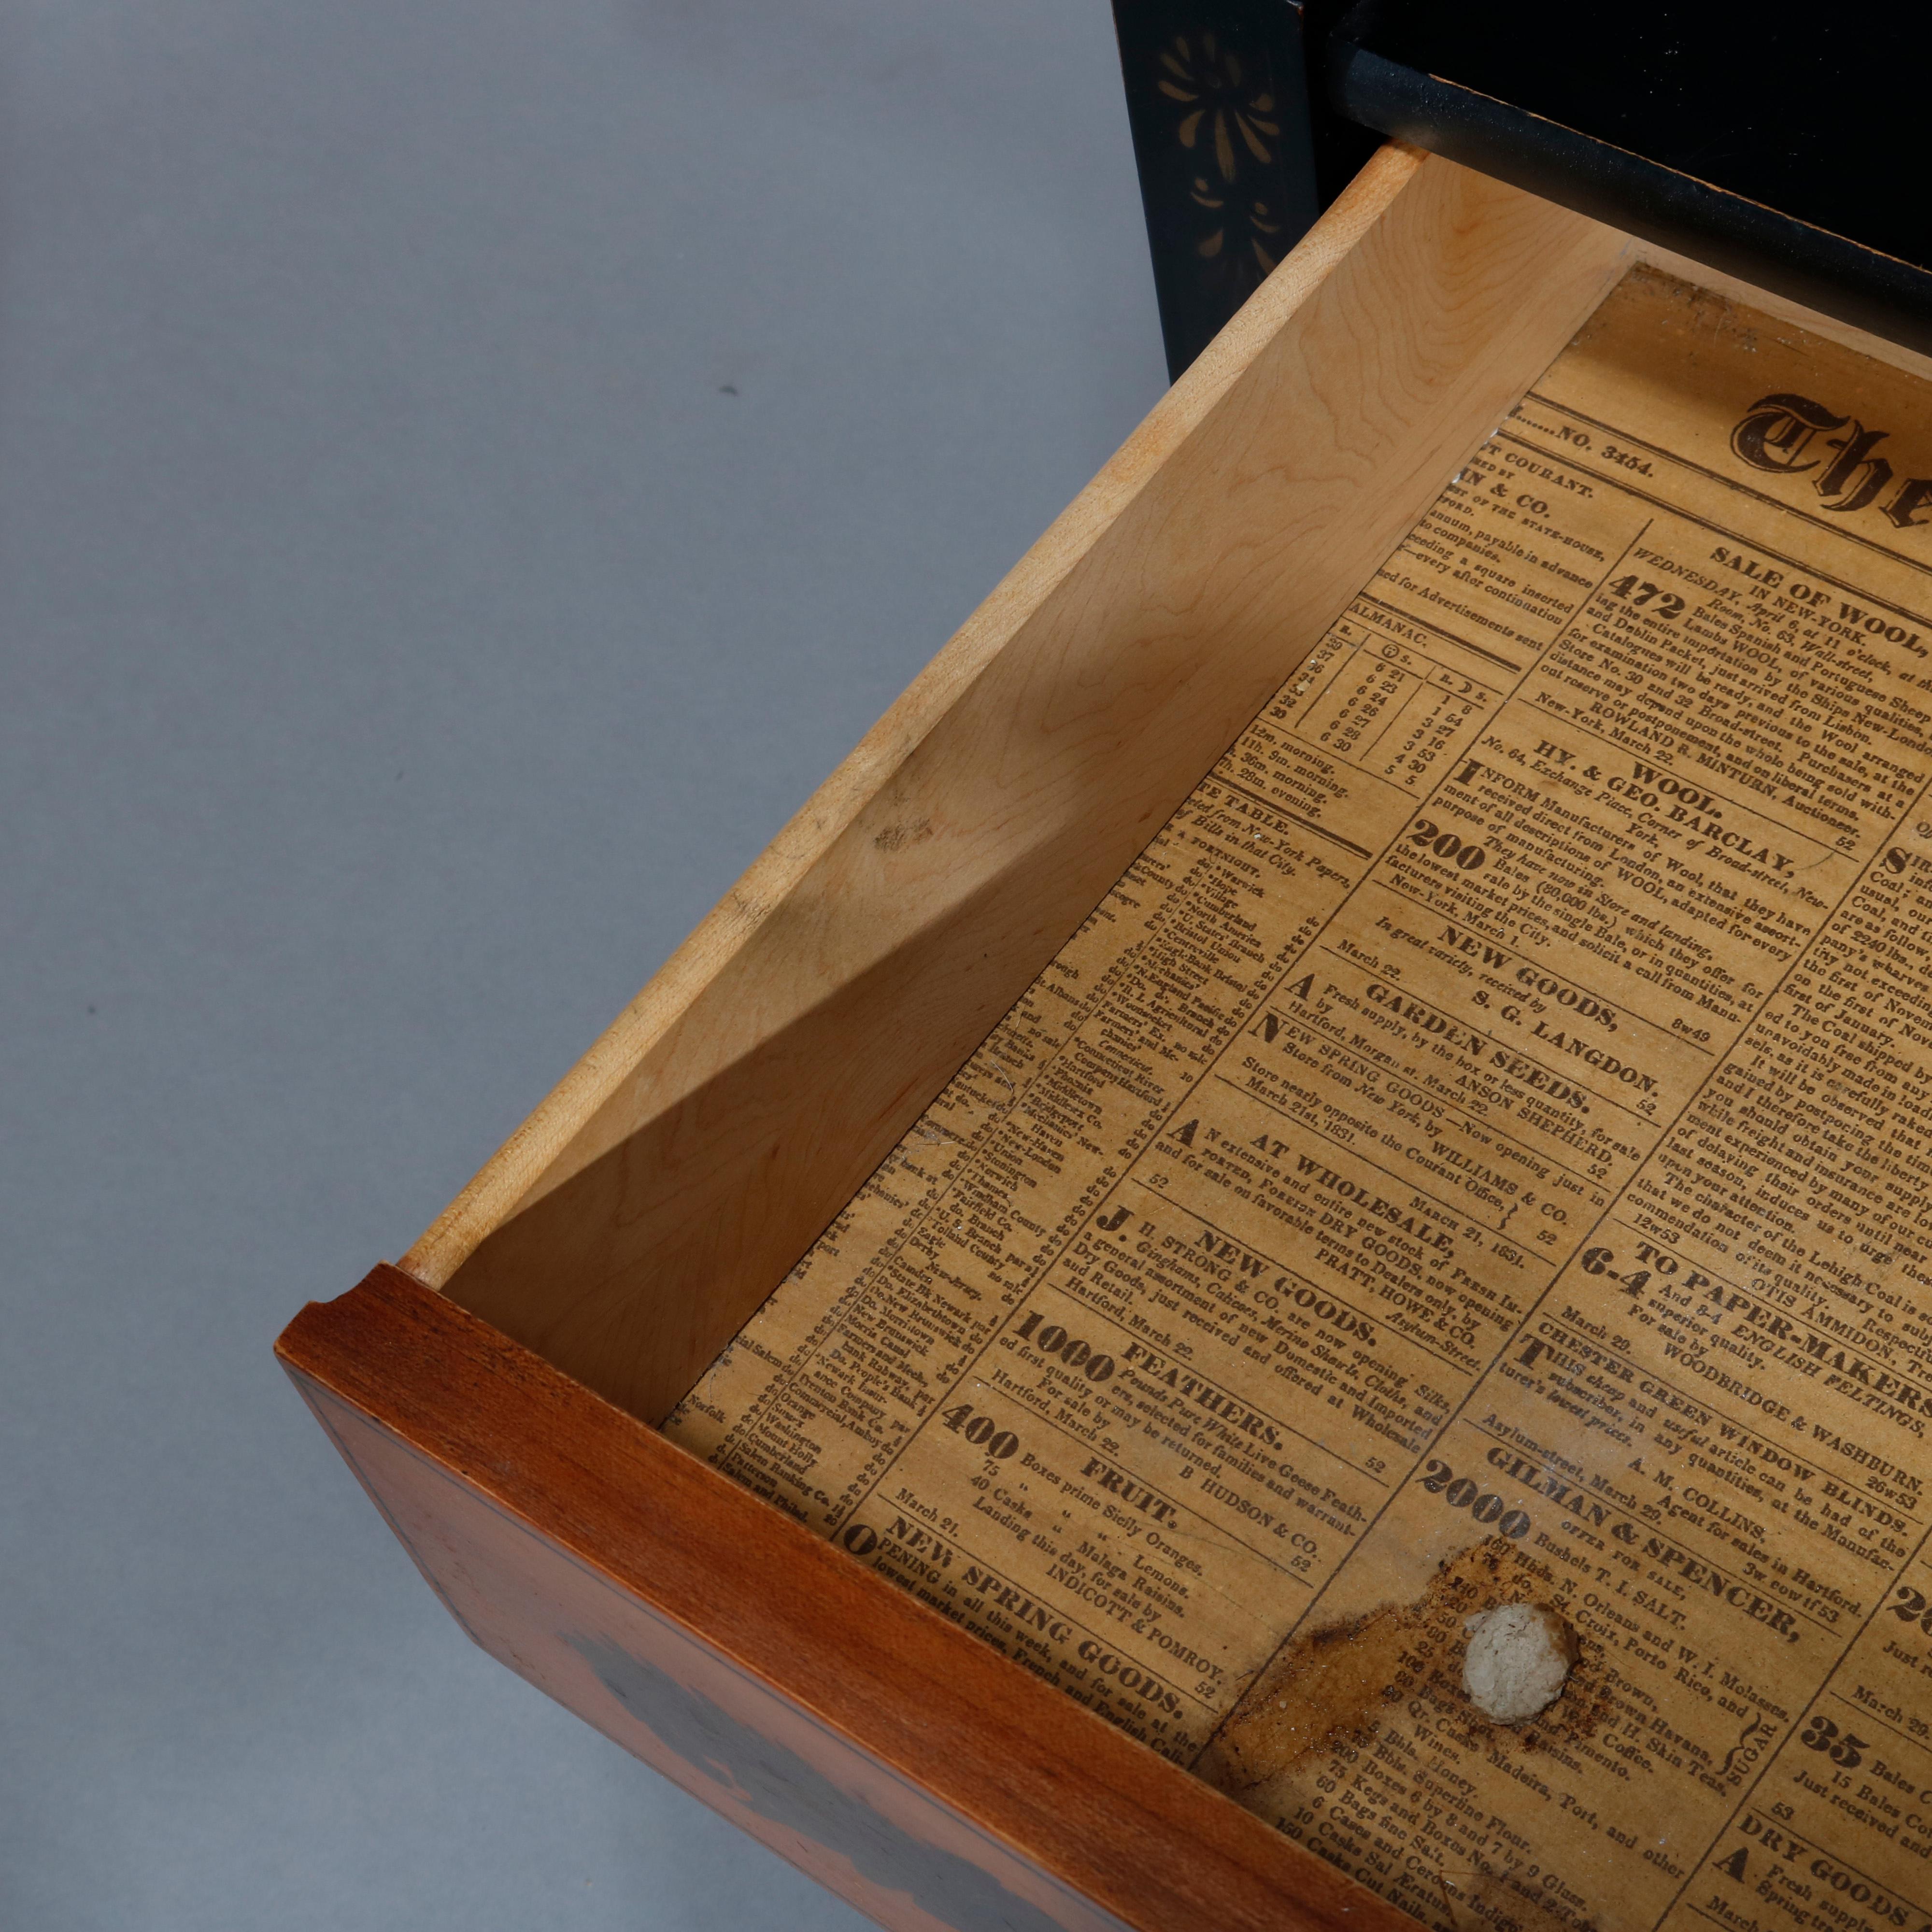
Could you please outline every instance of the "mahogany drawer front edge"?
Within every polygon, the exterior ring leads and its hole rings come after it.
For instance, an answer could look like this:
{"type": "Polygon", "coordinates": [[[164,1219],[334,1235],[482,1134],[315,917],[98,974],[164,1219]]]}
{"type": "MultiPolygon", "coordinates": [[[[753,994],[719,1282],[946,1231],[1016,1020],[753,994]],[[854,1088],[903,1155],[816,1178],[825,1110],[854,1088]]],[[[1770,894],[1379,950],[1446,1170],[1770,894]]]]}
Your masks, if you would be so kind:
{"type": "Polygon", "coordinates": [[[1414,1922],[1290,1840],[398,1268],[382,1265],[346,1296],[305,1308],[277,1344],[284,1366],[446,1607],[481,1647],[883,1924],[911,1932],[1276,1932],[1286,1927],[1396,1932],[1414,1922]]]}

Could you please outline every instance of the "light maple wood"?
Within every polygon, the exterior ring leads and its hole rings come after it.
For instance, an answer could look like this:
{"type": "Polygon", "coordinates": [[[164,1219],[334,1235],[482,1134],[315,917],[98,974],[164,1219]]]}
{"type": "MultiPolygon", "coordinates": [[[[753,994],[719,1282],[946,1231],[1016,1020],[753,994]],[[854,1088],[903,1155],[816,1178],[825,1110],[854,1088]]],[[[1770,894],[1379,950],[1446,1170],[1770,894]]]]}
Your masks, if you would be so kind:
{"type": "Polygon", "coordinates": [[[574,1138],[642,1064],[709,982],[726,965],[830,848],[1031,614],[1037,610],[1147,481],[1181,445],[1268,337],[1376,220],[1422,162],[1419,154],[1392,146],[1377,157],[1354,187],[1042,536],[742,876],[710,914],[404,1257],[404,1264],[419,1279],[440,1287],[517,1206],[540,1194],[574,1138]]]}
{"type": "Polygon", "coordinates": [[[658,1419],[694,1382],[1377,566],[1442,484],[1582,322],[1628,256],[1625,238],[1573,214],[1438,160],[1388,149],[518,1137],[406,1258],[410,1270],[640,1417],[658,1419]]]}
{"type": "Polygon", "coordinates": [[[1286,1838],[400,1270],[380,1268],[350,1294],[304,1310],[278,1343],[282,1360],[451,1613],[483,1648],[890,1928],[926,1932],[1415,1932],[1413,1921],[1286,1838]]]}

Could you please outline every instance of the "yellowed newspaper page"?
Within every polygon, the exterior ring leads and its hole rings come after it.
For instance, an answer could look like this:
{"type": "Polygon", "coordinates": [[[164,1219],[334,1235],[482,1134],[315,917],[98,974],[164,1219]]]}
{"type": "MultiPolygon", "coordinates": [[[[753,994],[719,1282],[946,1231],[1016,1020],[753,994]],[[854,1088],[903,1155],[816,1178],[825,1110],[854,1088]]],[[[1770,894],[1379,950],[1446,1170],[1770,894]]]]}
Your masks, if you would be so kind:
{"type": "Polygon", "coordinates": [[[1892,1932],[1932,1929],[1932,1568],[1924,1556],[1932,1365],[1932,394],[1898,370],[1640,269],[1549,369],[666,1425],[676,1440],[1432,1924],[1892,1932]],[[1580,1652],[1564,1694],[1532,1722],[1492,1723],[1463,1694],[1467,1618],[1507,1602],[1556,1612],[1580,1652]]]}

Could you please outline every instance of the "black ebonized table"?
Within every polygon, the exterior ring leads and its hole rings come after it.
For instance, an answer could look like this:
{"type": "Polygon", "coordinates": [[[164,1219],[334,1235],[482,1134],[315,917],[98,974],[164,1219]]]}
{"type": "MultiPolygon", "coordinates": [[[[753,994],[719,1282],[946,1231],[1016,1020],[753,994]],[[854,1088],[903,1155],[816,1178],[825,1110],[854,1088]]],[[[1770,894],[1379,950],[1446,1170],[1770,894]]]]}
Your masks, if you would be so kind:
{"type": "Polygon", "coordinates": [[[1126,88],[1170,370],[1178,375],[1352,176],[1381,136],[1394,136],[1505,179],[1894,340],[1932,351],[1932,8],[1880,0],[1831,8],[1724,0],[1561,8],[1535,0],[1114,0],[1126,88]]]}

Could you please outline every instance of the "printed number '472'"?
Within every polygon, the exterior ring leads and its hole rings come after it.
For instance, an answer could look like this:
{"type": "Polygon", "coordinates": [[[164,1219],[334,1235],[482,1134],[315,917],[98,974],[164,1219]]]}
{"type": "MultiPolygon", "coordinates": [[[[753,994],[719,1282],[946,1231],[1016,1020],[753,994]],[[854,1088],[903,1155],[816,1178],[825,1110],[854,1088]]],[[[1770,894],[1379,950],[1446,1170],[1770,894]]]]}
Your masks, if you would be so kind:
{"type": "Polygon", "coordinates": [[[1686,607],[1684,598],[1677,594],[1664,590],[1648,580],[1640,580],[1634,574],[1627,574],[1607,586],[1610,595],[1640,607],[1654,603],[1654,614],[1668,621],[1681,616],[1686,607]]]}

